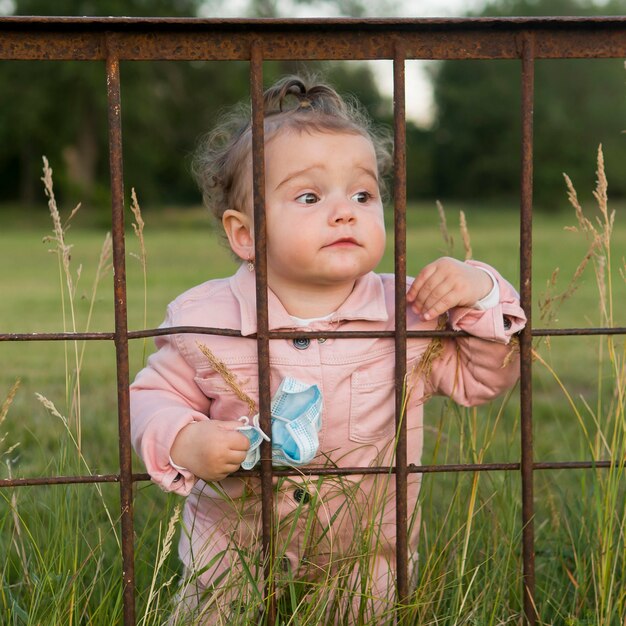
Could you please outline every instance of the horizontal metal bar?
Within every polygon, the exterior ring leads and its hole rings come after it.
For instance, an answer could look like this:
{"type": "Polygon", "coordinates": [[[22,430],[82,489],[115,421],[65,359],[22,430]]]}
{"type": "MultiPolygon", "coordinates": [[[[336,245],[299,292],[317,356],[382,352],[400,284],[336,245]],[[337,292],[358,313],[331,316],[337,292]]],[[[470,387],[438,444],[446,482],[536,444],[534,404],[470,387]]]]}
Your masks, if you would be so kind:
{"type": "Polygon", "coordinates": [[[109,474],[99,475],[76,476],[60,476],[38,477],[25,478],[5,479],[0,479],[0,488],[7,487],[35,486],[52,485],[109,483],[118,483],[120,479],[119,474],[109,474]]]}
{"type": "Polygon", "coordinates": [[[115,333],[111,332],[75,332],[77,333],[68,332],[56,333],[48,332],[36,333],[6,333],[0,334],[0,341],[65,341],[88,340],[115,340],[115,333]]]}
{"type": "MultiPolygon", "coordinates": [[[[108,483],[115,483],[120,481],[119,474],[106,474],[102,475],[34,477],[30,478],[0,479],[0,488],[53,485],[108,483]]],[[[371,467],[322,468],[274,469],[273,476],[279,477],[302,476],[334,476],[395,474],[395,468],[390,466],[371,467]]],[[[506,471],[517,471],[521,468],[519,462],[504,462],[502,463],[465,464],[409,465],[408,472],[418,474],[506,471]]],[[[569,461],[537,462],[533,463],[533,470],[540,471],[553,470],[600,469],[618,468],[626,465],[626,460],[617,461],[604,460],[600,461],[569,461]]],[[[259,477],[259,470],[240,470],[230,475],[233,477],[259,477]]],[[[133,473],[132,478],[133,482],[147,482],[151,480],[148,473],[133,473]]]]}
{"type": "Polygon", "coordinates": [[[531,334],[534,337],[549,336],[586,336],[609,335],[622,335],[626,334],[626,327],[603,327],[605,328],[598,327],[596,328],[568,328],[558,329],[536,328],[532,329],[531,334]]]}
{"type": "MultiPolygon", "coordinates": [[[[418,465],[408,464],[408,473],[421,474],[469,472],[517,471],[521,468],[519,462],[508,462],[504,463],[454,464],[418,465]]],[[[274,470],[274,476],[287,476],[310,475],[314,476],[351,475],[394,474],[396,468],[388,466],[380,466],[378,467],[318,468],[300,468],[296,470],[274,470]]],[[[616,461],[608,460],[604,461],[575,461],[553,462],[535,462],[532,466],[532,470],[587,469],[604,469],[615,468],[626,465],[626,460],[616,461]]],[[[250,472],[241,471],[233,474],[241,477],[250,475],[250,472]]]]}
{"type": "MultiPolygon", "coordinates": [[[[113,340],[116,336],[111,332],[69,333],[0,333],[0,341],[60,341],[83,340],[113,340]]],[[[287,331],[272,331],[268,333],[269,339],[288,339],[301,338],[303,334],[312,339],[342,338],[395,337],[395,331],[306,331],[291,330],[287,331]]],[[[179,327],[155,328],[128,332],[128,339],[137,339],[177,334],[200,334],[224,336],[242,337],[241,332],[236,330],[210,327],[178,326],[179,327]]],[[[531,331],[532,337],[573,336],[626,335],[626,327],[598,327],[596,328],[565,328],[559,329],[537,328],[531,331]]],[[[407,338],[461,337],[470,335],[464,331],[442,330],[427,331],[407,331],[407,338]]],[[[252,339],[256,339],[256,333],[246,337],[252,339]]]]}
{"type": "Polygon", "coordinates": [[[531,17],[520,18],[376,19],[218,19],[31,17],[0,17],[0,59],[29,60],[105,60],[107,46],[122,60],[249,60],[253,42],[263,43],[264,60],[393,59],[396,40],[401,40],[407,59],[515,59],[521,57],[522,39],[531,32],[535,41],[535,58],[620,58],[626,55],[626,17],[581,17],[577,18],[531,17]]]}
{"type": "Polygon", "coordinates": [[[26,24],[46,29],[51,23],[67,29],[80,28],[91,25],[111,33],[119,28],[127,29],[131,27],[156,32],[172,30],[178,30],[182,27],[224,27],[239,31],[254,29],[262,31],[266,28],[321,27],[332,26],[349,28],[353,30],[362,31],[381,28],[394,28],[421,27],[425,29],[449,29],[470,27],[480,29],[509,28],[513,26],[524,28],[564,28],[579,27],[586,28],[588,24],[600,25],[626,22],[626,16],[533,16],[469,17],[371,17],[357,18],[349,17],[323,18],[228,18],[121,16],[35,16],[0,16],[0,25],[21,25],[26,24]]]}

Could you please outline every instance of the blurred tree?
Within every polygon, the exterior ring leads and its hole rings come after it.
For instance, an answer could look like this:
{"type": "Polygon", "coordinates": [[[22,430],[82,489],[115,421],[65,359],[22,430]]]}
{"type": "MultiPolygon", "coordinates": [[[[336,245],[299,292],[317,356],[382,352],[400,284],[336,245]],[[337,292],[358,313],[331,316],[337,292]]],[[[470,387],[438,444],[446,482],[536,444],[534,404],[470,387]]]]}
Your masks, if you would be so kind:
{"type": "MultiPolygon", "coordinates": [[[[62,192],[70,196],[70,203],[80,199],[91,201],[104,200],[108,187],[107,120],[104,65],[98,62],[23,62],[5,61],[0,64],[0,110],[4,111],[0,123],[0,178],[5,198],[18,198],[23,203],[30,204],[41,195],[39,180],[42,154],[46,154],[56,170],[55,182],[62,192]]],[[[185,17],[194,16],[202,0],[57,0],[53,3],[42,0],[14,0],[14,15],[119,15],[136,16],[145,15],[185,17]]],[[[128,116],[131,135],[133,123],[138,119],[155,127],[155,109],[176,90],[163,87],[164,82],[176,82],[175,76],[161,77],[156,64],[123,64],[123,89],[130,96],[124,107],[124,122],[128,116]],[[139,94],[145,96],[151,92],[154,106],[146,107],[139,94]]],[[[142,160],[151,160],[152,154],[142,146],[130,145],[125,153],[131,166],[138,158],[137,150],[143,151],[142,160]]]]}
{"type": "MultiPolygon", "coordinates": [[[[378,0],[375,4],[369,3],[365,0],[292,0],[293,5],[300,5],[305,6],[316,5],[317,12],[328,17],[337,16],[362,17],[389,16],[395,13],[397,6],[397,0],[378,0]]],[[[248,0],[247,14],[256,17],[273,17],[286,16],[293,7],[281,0],[248,0]]]]}
{"type": "Polygon", "coordinates": [[[194,17],[205,0],[56,0],[52,3],[48,0],[13,0],[14,8],[13,15],[66,16],[127,16],[136,17],[140,16],[167,17],[194,17]]]}
{"type": "MultiPolygon", "coordinates": [[[[46,154],[55,170],[55,182],[62,201],[69,206],[81,200],[104,208],[108,207],[108,152],[105,77],[103,62],[24,62],[0,61],[0,181],[4,199],[17,199],[29,205],[41,199],[40,178],[41,155],[46,154]]],[[[125,182],[128,190],[135,187],[143,204],[199,202],[199,196],[189,172],[188,161],[198,137],[212,126],[221,108],[246,98],[248,93],[248,64],[244,62],[125,62],[121,66],[125,182]]],[[[105,15],[190,17],[216,0],[58,0],[54,4],[44,0],[15,0],[15,15],[105,15]]],[[[316,63],[272,62],[265,65],[266,84],[287,72],[306,70],[324,75],[342,91],[354,93],[378,119],[389,119],[391,105],[380,95],[369,66],[356,62],[338,63],[334,62],[316,63]]],[[[254,0],[251,9],[257,14],[267,10],[277,11],[278,7],[270,0],[254,0]]],[[[338,6],[359,5],[358,1],[337,0],[338,6]]]]}
{"type": "MultiPolygon", "coordinates": [[[[498,198],[518,194],[520,163],[520,63],[516,61],[457,61],[440,63],[434,71],[434,94],[437,112],[434,130],[434,187],[437,197],[498,198]]],[[[626,196],[626,179],[623,175],[624,83],[623,60],[541,60],[536,62],[534,121],[534,176],[536,205],[546,208],[562,207],[566,202],[562,172],[567,172],[582,193],[588,193],[594,183],[595,160],[598,143],[603,144],[609,182],[613,196],[626,196]]],[[[497,0],[480,13],[485,16],[512,15],[579,15],[618,12],[618,3],[597,4],[580,0],[497,0]]]]}

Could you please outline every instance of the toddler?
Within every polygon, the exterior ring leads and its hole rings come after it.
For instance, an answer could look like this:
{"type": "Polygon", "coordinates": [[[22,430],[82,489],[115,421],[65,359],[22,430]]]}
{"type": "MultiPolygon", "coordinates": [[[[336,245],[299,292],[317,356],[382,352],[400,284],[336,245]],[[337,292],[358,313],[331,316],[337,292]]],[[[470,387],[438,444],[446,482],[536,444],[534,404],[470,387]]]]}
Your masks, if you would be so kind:
{"type": "MultiPolygon", "coordinates": [[[[273,458],[276,465],[333,468],[394,464],[394,340],[389,338],[308,339],[307,331],[386,331],[394,329],[394,276],[373,273],[385,250],[382,177],[390,165],[387,142],[375,133],[365,115],[324,84],[307,85],[297,77],[286,77],[264,93],[269,330],[299,330],[300,338],[270,341],[273,458]]],[[[199,152],[194,167],[207,205],[220,222],[240,267],[232,277],[208,281],[184,293],[170,304],[163,325],[232,328],[242,336],[175,334],[156,338],[157,349],[131,386],[132,440],[155,484],[186,497],[179,551],[185,570],[178,612],[184,623],[212,624],[234,619],[259,620],[263,573],[260,543],[260,485],[258,477],[229,477],[235,471],[255,465],[262,433],[255,417],[258,389],[256,324],[250,120],[236,115],[220,125],[199,152]]],[[[391,615],[395,577],[395,497],[393,476],[300,476],[275,479],[275,580],[280,594],[282,580],[299,581],[297,600],[319,608],[318,623],[365,623],[391,615]]],[[[445,394],[464,406],[484,403],[513,386],[520,368],[507,343],[526,322],[515,290],[490,266],[443,257],[427,265],[416,278],[407,280],[407,329],[436,330],[441,316],[449,328],[465,331],[471,336],[431,341],[423,338],[407,340],[407,422],[409,463],[420,464],[423,402],[431,394],[445,394]]],[[[420,475],[408,475],[409,513],[417,509],[420,475]]],[[[410,554],[417,553],[418,515],[412,516],[409,532],[410,554]]]]}

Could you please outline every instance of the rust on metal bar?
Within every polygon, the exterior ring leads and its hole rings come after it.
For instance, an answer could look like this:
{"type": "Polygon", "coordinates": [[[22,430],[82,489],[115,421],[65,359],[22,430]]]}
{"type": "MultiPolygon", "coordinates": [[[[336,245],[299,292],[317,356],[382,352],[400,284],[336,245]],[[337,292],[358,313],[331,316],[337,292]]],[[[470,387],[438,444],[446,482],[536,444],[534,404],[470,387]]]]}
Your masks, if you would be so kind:
{"type": "MultiPolygon", "coordinates": [[[[267,240],[265,202],[264,120],[263,87],[263,49],[261,43],[255,43],[250,50],[250,92],[252,108],[252,151],[255,251],[258,374],[259,386],[259,412],[261,429],[271,437],[271,412],[268,322],[267,240]]],[[[274,626],[277,612],[275,588],[273,576],[275,555],[275,547],[273,521],[273,490],[271,441],[262,441],[261,452],[262,539],[265,581],[264,594],[265,619],[268,626],[274,626]]]]}
{"type": "Polygon", "coordinates": [[[64,476],[31,477],[25,478],[0,479],[0,488],[30,486],[60,485],[77,484],[115,483],[119,482],[119,474],[113,474],[99,475],[64,476]]]}
{"type": "MultiPolygon", "coordinates": [[[[32,477],[7,479],[0,479],[0,488],[6,488],[36,486],[51,486],[75,484],[113,483],[121,481],[119,474],[104,474],[102,475],[67,476],[32,477]]],[[[275,477],[308,476],[388,475],[396,472],[395,467],[385,466],[369,467],[319,468],[311,467],[296,469],[274,469],[273,473],[275,477]]],[[[501,463],[417,465],[409,464],[406,472],[424,474],[503,471],[520,471],[520,462],[503,462],[501,463]]],[[[536,471],[550,470],[617,469],[626,466],[626,460],[620,460],[535,462],[532,467],[536,471]]],[[[231,476],[242,478],[261,475],[258,470],[239,470],[231,476]]],[[[148,482],[152,480],[148,473],[133,473],[133,482],[148,482]]]]}
{"type": "MultiPolygon", "coordinates": [[[[520,462],[496,462],[492,463],[452,464],[416,465],[410,463],[407,467],[407,472],[417,474],[457,473],[464,472],[520,471],[521,467],[520,462]]],[[[375,466],[371,467],[320,468],[310,467],[296,469],[274,469],[273,475],[277,477],[300,476],[315,476],[380,475],[392,474],[396,472],[395,466],[375,466]]],[[[534,462],[532,468],[537,471],[548,470],[603,469],[614,469],[626,466],[626,460],[619,460],[560,461],[542,462],[534,462]]],[[[250,476],[252,472],[240,471],[232,475],[241,477],[250,476]]]]}
{"type": "Polygon", "coordinates": [[[0,334],[0,341],[64,341],[87,340],[114,340],[116,333],[108,332],[61,332],[59,333],[8,333],[0,334]]]}
{"type": "Polygon", "coordinates": [[[402,39],[406,59],[516,59],[520,57],[523,39],[531,33],[536,41],[536,58],[619,58],[626,55],[625,16],[567,18],[539,17],[516,18],[344,19],[250,19],[238,20],[179,18],[110,18],[10,17],[0,18],[0,59],[41,60],[104,60],[107,53],[104,37],[107,32],[115,33],[115,52],[121,60],[248,60],[255,42],[262,43],[266,60],[394,59],[394,41],[402,39]]]}
{"type": "Polygon", "coordinates": [[[400,606],[406,604],[409,596],[408,547],[407,460],[407,430],[404,410],[405,404],[404,400],[407,346],[406,327],[406,192],[405,63],[401,44],[396,41],[393,65],[394,125],[394,230],[395,312],[395,399],[396,445],[395,463],[396,469],[396,528],[397,600],[400,606]]]}
{"type": "MultiPolygon", "coordinates": [[[[0,341],[64,341],[87,340],[114,340],[116,334],[112,332],[76,332],[38,333],[0,333],[0,341]]],[[[127,332],[128,339],[138,339],[177,334],[201,334],[221,336],[243,337],[239,330],[210,327],[178,326],[163,328],[154,328],[127,332]]],[[[596,327],[594,328],[535,328],[531,330],[532,337],[573,336],[626,335],[626,327],[596,327]]],[[[395,331],[335,331],[331,333],[323,331],[311,331],[307,334],[313,339],[329,338],[332,333],[333,338],[338,338],[395,337],[395,331]]],[[[442,330],[407,331],[407,338],[413,338],[458,337],[469,336],[466,331],[442,330]]],[[[269,339],[293,339],[301,336],[301,332],[295,331],[269,331],[268,335],[269,339]]],[[[251,334],[245,338],[256,339],[256,334],[251,334]]]]}
{"type": "Polygon", "coordinates": [[[129,362],[127,329],[127,306],[125,256],[124,211],[124,197],[122,153],[121,104],[119,59],[111,51],[106,58],[106,78],[108,102],[110,176],[111,186],[112,238],[114,277],[115,343],[117,368],[118,422],[119,438],[120,488],[122,551],[123,599],[124,625],[135,625],[134,568],[134,537],[132,487],[133,483],[130,435],[129,381],[129,362]]]}
{"type": "Polygon", "coordinates": [[[534,62],[533,34],[525,38],[522,59],[522,100],[521,105],[522,139],[521,166],[520,243],[520,272],[521,282],[520,289],[521,303],[527,318],[527,325],[520,335],[520,351],[521,373],[520,391],[521,411],[521,468],[522,490],[522,537],[524,617],[529,626],[534,626],[538,618],[535,601],[534,516],[532,387],[532,248],[533,151],[534,62]]]}
{"type": "Polygon", "coordinates": [[[626,334],[626,327],[598,327],[594,328],[580,328],[548,329],[532,329],[532,337],[547,336],[582,336],[613,335],[619,335],[626,334]]]}

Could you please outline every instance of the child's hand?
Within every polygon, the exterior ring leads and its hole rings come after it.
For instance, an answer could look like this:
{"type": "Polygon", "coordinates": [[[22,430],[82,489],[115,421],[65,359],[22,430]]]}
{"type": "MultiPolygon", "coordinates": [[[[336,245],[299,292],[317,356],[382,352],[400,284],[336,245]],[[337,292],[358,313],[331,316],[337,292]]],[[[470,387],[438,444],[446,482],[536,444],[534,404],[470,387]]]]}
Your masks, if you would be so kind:
{"type": "Polygon", "coordinates": [[[473,266],[449,257],[442,257],[423,268],[407,292],[407,300],[415,312],[421,314],[425,320],[433,319],[456,306],[472,306],[481,299],[488,295],[492,288],[492,280],[486,272],[473,266]]]}
{"type": "Polygon", "coordinates": [[[203,420],[188,425],[179,432],[170,451],[171,458],[174,463],[189,470],[196,476],[206,481],[219,481],[238,470],[245,458],[249,445],[249,439],[236,429],[241,426],[241,422],[237,421],[203,420]]]}

